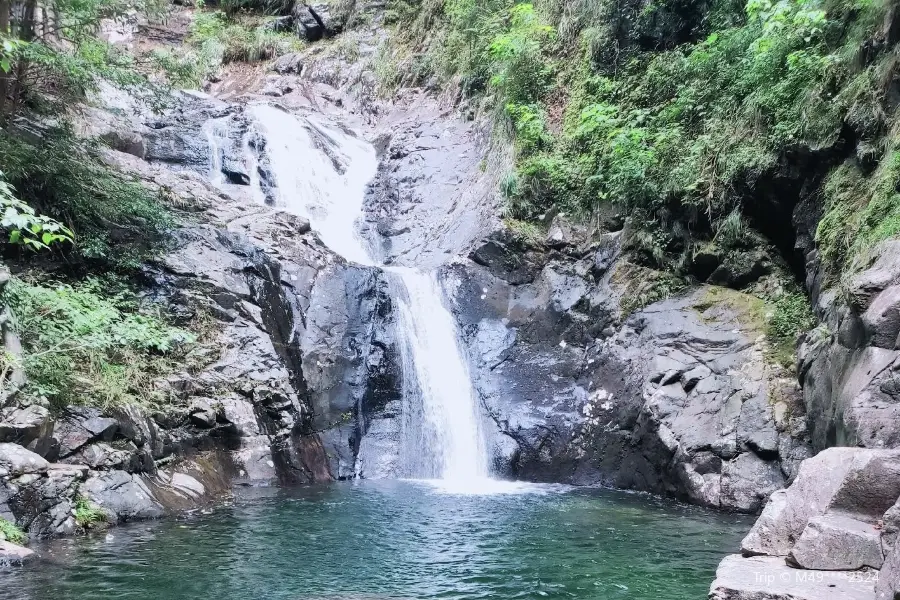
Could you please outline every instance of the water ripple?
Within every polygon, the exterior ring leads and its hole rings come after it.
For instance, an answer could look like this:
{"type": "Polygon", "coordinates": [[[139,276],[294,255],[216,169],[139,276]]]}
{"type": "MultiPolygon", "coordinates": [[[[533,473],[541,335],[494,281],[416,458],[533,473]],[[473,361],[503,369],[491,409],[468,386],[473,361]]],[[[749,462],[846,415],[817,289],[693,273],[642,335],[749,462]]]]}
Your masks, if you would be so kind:
{"type": "Polygon", "coordinates": [[[23,569],[0,571],[4,600],[182,599],[253,600],[415,600],[540,599],[544,598],[674,600],[704,597],[721,555],[734,551],[751,522],[745,518],[718,514],[631,494],[517,483],[488,496],[453,492],[431,482],[382,481],[315,486],[288,491],[254,490],[211,515],[187,520],[128,526],[85,539],[61,541],[39,548],[45,560],[23,569]]]}

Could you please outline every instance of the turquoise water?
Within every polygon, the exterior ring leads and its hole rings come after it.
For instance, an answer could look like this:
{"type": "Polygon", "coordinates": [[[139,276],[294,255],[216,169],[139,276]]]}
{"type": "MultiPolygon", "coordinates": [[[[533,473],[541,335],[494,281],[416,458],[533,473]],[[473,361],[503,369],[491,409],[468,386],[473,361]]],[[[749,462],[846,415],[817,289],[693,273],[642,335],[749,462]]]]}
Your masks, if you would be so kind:
{"type": "Polygon", "coordinates": [[[607,491],[533,486],[525,493],[478,496],[452,494],[423,482],[386,481],[344,483],[287,490],[246,490],[229,505],[192,518],[116,528],[90,536],[36,547],[45,559],[19,569],[0,569],[0,598],[13,600],[176,599],[256,600],[261,599],[538,599],[542,598],[680,600],[705,598],[718,561],[736,548],[752,521],[745,517],[718,514],[641,495],[607,491]]]}

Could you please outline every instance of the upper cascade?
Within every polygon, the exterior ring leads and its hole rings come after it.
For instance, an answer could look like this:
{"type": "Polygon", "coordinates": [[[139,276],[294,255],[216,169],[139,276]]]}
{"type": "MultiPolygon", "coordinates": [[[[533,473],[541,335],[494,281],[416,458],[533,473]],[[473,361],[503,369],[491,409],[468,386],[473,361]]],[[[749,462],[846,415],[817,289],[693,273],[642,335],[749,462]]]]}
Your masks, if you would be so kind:
{"type": "Polygon", "coordinates": [[[361,213],[366,187],[377,171],[377,159],[373,146],[314,114],[298,116],[268,104],[256,104],[248,107],[248,111],[258,132],[265,140],[265,154],[275,181],[275,205],[280,209],[306,217],[322,240],[332,251],[352,262],[368,266],[374,266],[373,258],[357,231],[356,222],[361,213]]]}

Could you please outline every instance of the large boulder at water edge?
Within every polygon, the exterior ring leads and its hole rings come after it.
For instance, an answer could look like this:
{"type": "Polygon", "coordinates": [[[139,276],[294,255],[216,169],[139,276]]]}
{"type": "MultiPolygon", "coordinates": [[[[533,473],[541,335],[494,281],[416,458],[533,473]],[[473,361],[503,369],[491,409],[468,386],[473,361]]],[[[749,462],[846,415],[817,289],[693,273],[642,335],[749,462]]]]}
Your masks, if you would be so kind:
{"type": "Polygon", "coordinates": [[[900,451],[841,447],[828,449],[802,463],[795,481],[789,488],[773,493],[762,514],[742,543],[743,556],[731,556],[722,561],[710,592],[711,600],[847,599],[876,598],[890,600],[900,597],[900,555],[896,542],[900,521],[900,451]]]}
{"type": "Polygon", "coordinates": [[[0,540],[0,566],[7,565],[18,565],[28,561],[35,557],[35,552],[29,549],[12,543],[7,541],[0,540]]]}
{"type": "Polygon", "coordinates": [[[725,558],[718,567],[715,580],[709,594],[709,600],[872,600],[874,596],[874,576],[862,574],[851,576],[844,572],[812,571],[794,569],[786,565],[783,560],[773,557],[758,557],[744,558],[737,554],[725,558]]]}
{"type": "MultiPolygon", "coordinates": [[[[786,490],[775,492],[760,517],[742,543],[742,551],[746,554],[761,554],[786,557],[801,537],[813,517],[828,515],[850,516],[859,521],[873,525],[891,508],[900,496],[900,450],[878,450],[851,448],[831,448],[803,462],[795,482],[786,490]]],[[[853,528],[844,527],[845,539],[856,538],[853,528]]],[[[810,543],[811,531],[803,545],[810,543]]],[[[826,527],[834,534],[833,523],[826,527]]],[[[820,523],[813,528],[825,525],[820,523]]]]}

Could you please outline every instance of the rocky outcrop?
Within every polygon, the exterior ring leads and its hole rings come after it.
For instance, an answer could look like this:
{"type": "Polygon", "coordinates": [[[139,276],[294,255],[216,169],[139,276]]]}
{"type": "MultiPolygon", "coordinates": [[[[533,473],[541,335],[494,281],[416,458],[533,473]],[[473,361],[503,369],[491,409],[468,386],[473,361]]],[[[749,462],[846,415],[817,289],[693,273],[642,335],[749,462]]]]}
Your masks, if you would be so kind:
{"type": "Polygon", "coordinates": [[[801,571],[788,567],[781,559],[770,557],[758,557],[744,558],[738,555],[732,555],[723,560],[717,569],[716,578],[709,595],[709,600],[820,600],[833,598],[843,600],[871,600],[874,596],[874,576],[865,574],[854,574],[826,571],[801,571]]]}
{"type": "Polygon", "coordinates": [[[490,134],[480,122],[461,119],[451,111],[443,110],[435,99],[423,91],[407,91],[382,118],[375,134],[375,146],[379,153],[380,166],[366,199],[366,232],[385,263],[431,269],[447,263],[454,257],[466,253],[496,225],[500,200],[497,179],[508,167],[509,156],[500,148],[493,148],[490,169],[486,157],[490,134]]]}
{"type": "MultiPolygon", "coordinates": [[[[857,445],[874,448],[900,446],[900,347],[897,342],[900,331],[900,258],[900,242],[888,240],[873,250],[874,259],[869,267],[850,278],[845,293],[841,294],[835,289],[820,290],[817,296],[817,310],[823,323],[808,336],[800,351],[800,374],[813,444],[818,449],[836,445],[857,445]]],[[[821,283],[813,279],[811,285],[820,287],[821,283]]]]}
{"type": "Polygon", "coordinates": [[[446,279],[469,348],[476,385],[494,427],[495,461],[500,471],[519,478],[582,484],[603,484],[676,496],[696,504],[745,512],[759,511],[767,496],[791,480],[800,461],[811,454],[806,444],[802,402],[795,384],[766,359],[766,345],[753,297],[720,288],[702,287],[636,311],[623,321],[619,303],[630,292],[626,282],[643,277],[639,269],[619,258],[621,233],[608,233],[590,242],[582,230],[556,218],[543,245],[525,242],[507,233],[497,234],[472,252],[470,261],[447,268],[446,279]]]}
{"type": "Polygon", "coordinates": [[[20,565],[30,560],[36,556],[34,551],[7,541],[0,540],[0,566],[13,565],[20,565]]]}
{"type": "Polygon", "coordinates": [[[802,462],[795,480],[789,488],[773,493],[763,512],[741,544],[742,555],[729,556],[721,563],[710,593],[710,599],[735,598],[773,599],[788,598],[893,598],[900,589],[894,569],[897,563],[896,534],[896,504],[900,495],[900,450],[882,450],[851,448],[830,448],[802,462]]]}
{"type": "Polygon", "coordinates": [[[161,411],[130,405],[107,408],[74,407],[57,414],[33,399],[14,395],[0,412],[0,446],[0,513],[35,537],[69,534],[80,528],[73,515],[76,504],[85,500],[104,512],[112,523],[160,516],[220,499],[235,484],[301,483],[353,476],[361,422],[355,416],[364,399],[379,395],[370,384],[384,368],[370,347],[379,304],[379,275],[371,269],[350,266],[323,247],[306,220],[254,202],[241,178],[224,172],[244,163],[240,145],[204,136],[204,124],[214,119],[231,123],[229,134],[240,138],[244,131],[239,109],[202,96],[186,94],[174,109],[152,121],[107,121],[96,127],[139,131],[148,148],[144,160],[133,153],[109,151],[107,161],[138,176],[184,216],[164,254],[144,268],[147,304],[164,303],[179,323],[207,319],[212,338],[198,349],[191,367],[154,383],[171,404],[161,411]],[[218,142],[224,182],[219,189],[210,180],[210,142],[218,142]]]}

